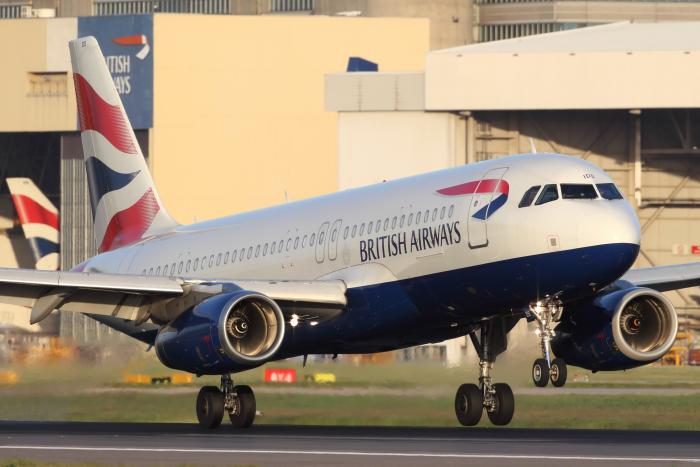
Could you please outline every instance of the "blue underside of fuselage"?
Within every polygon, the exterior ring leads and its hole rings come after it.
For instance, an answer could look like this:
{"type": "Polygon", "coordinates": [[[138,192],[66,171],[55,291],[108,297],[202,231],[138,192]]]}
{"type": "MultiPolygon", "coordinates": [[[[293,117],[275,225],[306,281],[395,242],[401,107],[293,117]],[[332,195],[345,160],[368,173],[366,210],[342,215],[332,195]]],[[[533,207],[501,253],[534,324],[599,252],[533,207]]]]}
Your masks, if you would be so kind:
{"type": "Polygon", "coordinates": [[[532,301],[559,293],[564,303],[589,297],[624,274],[635,261],[640,247],[635,244],[617,243],[554,252],[500,261],[392,282],[349,289],[347,293],[348,307],[339,317],[314,327],[307,326],[287,327],[285,340],[278,354],[280,358],[306,354],[327,353],[369,353],[440,341],[465,334],[484,317],[522,312],[532,301]]]}

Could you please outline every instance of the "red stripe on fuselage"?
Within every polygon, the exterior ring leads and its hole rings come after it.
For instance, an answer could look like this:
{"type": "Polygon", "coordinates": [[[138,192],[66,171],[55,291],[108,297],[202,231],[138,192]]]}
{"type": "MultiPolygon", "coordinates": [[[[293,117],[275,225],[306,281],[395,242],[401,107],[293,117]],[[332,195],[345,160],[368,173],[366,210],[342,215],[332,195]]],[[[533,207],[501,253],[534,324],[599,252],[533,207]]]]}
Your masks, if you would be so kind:
{"type": "Polygon", "coordinates": [[[509,185],[507,181],[495,179],[486,179],[479,181],[473,181],[458,185],[437,190],[438,193],[448,196],[457,196],[478,193],[491,193],[495,192],[507,195],[509,192],[509,185]]]}
{"type": "Polygon", "coordinates": [[[150,187],[143,196],[132,206],[114,215],[109,222],[102,241],[98,249],[100,253],[108,251],[133,243],[141,238],[152,223],[160,208],[152,189],[150,187]]]}
{"type": "Polygon", "coordinates": [[[119,106],[110,104],[103,100],[87,81],[79,73],[74,73],[74,78],[80,126],[80,131],[93,130],[99,132],[119,151],[130,154],[137,154],[137,150],[132,140],[132,135],[128,124],[119,106]]]}
{"type": "Polygon", "coordinates": [[[12,198],[21,223],[26,224],[34,223],[47,225],[57,230],[59,229],[59,221],[58,214],[50,211],[45,208],[32,199],[24,195],[18,194],[13,194],[12,198]]]}

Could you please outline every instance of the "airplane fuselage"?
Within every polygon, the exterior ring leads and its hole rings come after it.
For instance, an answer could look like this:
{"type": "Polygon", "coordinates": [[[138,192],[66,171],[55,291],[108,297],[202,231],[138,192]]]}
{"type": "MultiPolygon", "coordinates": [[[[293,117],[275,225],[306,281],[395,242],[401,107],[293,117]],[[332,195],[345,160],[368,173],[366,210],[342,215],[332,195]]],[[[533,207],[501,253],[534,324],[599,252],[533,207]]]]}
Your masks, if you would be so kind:
{"type": "MultiPolygon", "coordinates": [[[[314,343],[313,349],[296,347],[292,338],[282,349],[280,357],[304,353],[372,352],[437,341],[465,334],[475,323],[494,314],[520,313],[539,298],[559,293],[562,300],[571,301],[590,296],[626,273],[637,257],[640,238],[639,225],[632,207],[623,199],[605,199],[596,192],[596,199],[563,199],[560,184],[611,184],[610,176],[592,164],[566,156],[539,154],[508,157],[398,180],[178,228],[170,232],[152,236],[136,244],[96,256],[81,266],[83,270],[232,281],[238,278],[287,280],[342,279],[348,286],[348,311],[331,324],[313,330],[315,338],[298,340],[314,343]],[[558,200],[519,208],[524,193],[533,186],[556,185],[558,200]]],[[[301,338],[309,328],[294,330],[301,338]]]]}

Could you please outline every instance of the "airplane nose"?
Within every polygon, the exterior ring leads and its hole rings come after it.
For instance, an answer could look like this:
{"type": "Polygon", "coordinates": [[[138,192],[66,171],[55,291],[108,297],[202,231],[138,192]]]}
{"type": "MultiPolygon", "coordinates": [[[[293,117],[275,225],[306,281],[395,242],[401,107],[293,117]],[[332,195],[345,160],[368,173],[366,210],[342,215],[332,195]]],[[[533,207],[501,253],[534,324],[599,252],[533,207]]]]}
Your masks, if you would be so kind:
{"type": "Polygon", "coordinates": [[[619,200],[614,201],[600,200],[591,205],[589,210],[580,210],[577,225],[579,246],[613,244],[640,245],[641,235],[640,225],[635,212],[631,205],[625,201],[619,200]]]}
{"type": "Polygon", "coordinates": [[[640,245],[641,241],[641,230],[638,218],[634,209],[627,201],[619,202],[608,216],[606,228],[610,237],[610,243],[622,243],[640,245]]]}

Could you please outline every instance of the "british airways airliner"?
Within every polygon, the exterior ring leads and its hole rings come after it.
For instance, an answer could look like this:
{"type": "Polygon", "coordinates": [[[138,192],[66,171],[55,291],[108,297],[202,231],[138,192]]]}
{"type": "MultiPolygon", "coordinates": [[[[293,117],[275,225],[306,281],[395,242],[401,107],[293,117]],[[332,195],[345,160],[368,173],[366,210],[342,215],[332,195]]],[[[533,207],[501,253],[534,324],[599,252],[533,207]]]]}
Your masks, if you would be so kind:
{"type": "MultiPolygon", "coordinates": [[[[203,386],[196,399],[196,412],[201,427],[217,428],[226,412],[235,427],[250,427],[257,411],[252,388],[234,384],[232,374],[281,359],[312,354],[370,353],[397,349],[469,335],[480,358],[478,384],[461,384],[455,395],[455,413],[462,426],[477,425],[484,411],[494,425],[508,425],[514,413],[514,396],[508,384],[494,382],[492,375],[496,357],[506,350],[508,333],[521,318],[536,321],[543,355],[533,363],[532,376],[537,386],[565,384],[567,364],[593,370],[622,370],[654,362],[670,349],[677,333],[677,314],[663,291],[700,284],[700,264],[629,270],[639,253],[640,226],[633,210],[606,173],[587,161],[555,154],[520,155],[459,167],[187,226],[174,222],[161,201],[95,38],[71,40],[70,47],[98,254],[68,272],[0,269],[0,301],[31,307],[31,322],[39,322],[56,310],[82,313],[155,347],[159,360],[168,367],[201,375],[221,375],[220,387],[203,386]]],[[[41,217],[43,207],[37,204],[33,215],[41,217]]]]}

